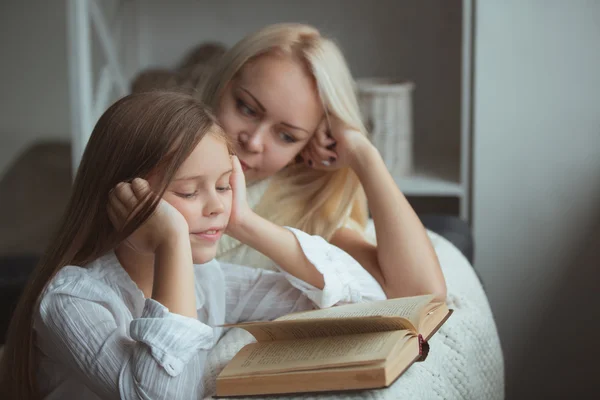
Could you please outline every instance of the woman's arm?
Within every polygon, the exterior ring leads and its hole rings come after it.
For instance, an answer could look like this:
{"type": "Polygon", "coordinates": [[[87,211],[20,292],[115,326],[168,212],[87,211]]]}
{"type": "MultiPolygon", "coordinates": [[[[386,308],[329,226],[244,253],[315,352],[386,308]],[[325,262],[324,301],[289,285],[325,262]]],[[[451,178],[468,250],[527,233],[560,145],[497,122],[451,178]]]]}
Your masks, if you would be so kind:
{"type": "Polygon", "coordinates": [[[376,148],[360,133],[354,132],[354,146],[348,158],[349,165],[357,175],[365,191],[370,210],[373,217],[377,238],[377,246],[370,245],[358,232],[345,228],[338,230],[331,239],[331,243],[345,250],[379,281],[389,298],[418,295],[432,293],[440,300],[444,300],[446,296],[446,284],[437,257],[424,228],[419,219],[388,171],[382,158],[376,148]]]}

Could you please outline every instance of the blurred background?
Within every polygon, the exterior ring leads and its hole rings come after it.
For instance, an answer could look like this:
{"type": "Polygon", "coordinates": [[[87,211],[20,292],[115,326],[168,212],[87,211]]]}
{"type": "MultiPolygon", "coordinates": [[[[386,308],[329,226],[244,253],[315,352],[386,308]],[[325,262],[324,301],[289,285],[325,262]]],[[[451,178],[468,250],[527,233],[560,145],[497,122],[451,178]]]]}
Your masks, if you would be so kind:
{"type": "MultiPolygon", "coordinates": [[[[0,229],[0,257],[40,256],[65,206],[74,169],[97,118],[111,102],[140,85],[185,86],[195,91],[198,78],[210,72],[211,59],[199,50],[220,52],[259,27],[276,22],[309,22],[338,41],[356,78],[390,78],[405,85],[401,93],[405,128],[401,133],[409,144],[410,166],[390,164],[400,186],[419,212],[453,216],[465,222],[474,243],[473,266],[482,281],[496,320],[505,357],[507,399],[580,397],[591,398],[600,390],[600,352],[596,346],[600,325],[600,0],[321,0],[285,1],[267,0],[84,1],[1,0],[0,7],[0,229]]],[[[12,272],[19,276],[18,265],[11,265],[12,272]]]]}

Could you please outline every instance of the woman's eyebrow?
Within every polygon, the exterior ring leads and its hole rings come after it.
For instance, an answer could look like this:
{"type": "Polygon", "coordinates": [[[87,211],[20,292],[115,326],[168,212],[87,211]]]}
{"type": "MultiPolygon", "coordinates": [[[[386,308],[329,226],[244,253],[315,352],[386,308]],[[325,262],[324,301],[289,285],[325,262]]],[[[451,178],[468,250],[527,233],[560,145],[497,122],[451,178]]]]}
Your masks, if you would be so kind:
{"type": "Polygon", "coordinates": [[[281,124],[290,128],[303,131],[310,135],[310,132],[307,130],[303,128],[298,127],[290,124],[289,123],[281,122],[281,124]]]}
{"type": "Polygon", "coordinates": [[[262,104],[251,92],[246,89],[242,87],[239,88],[242,90],[250,96],[257,104],[257,105],[263,113],[266,112],[266,109],[262,104]]]}
{"type": "MultiPolygon", "coordinates": [[[[266,109],[260,101],[248,90],[242,87],[239,88],[242,90],[252,98],[256,103],[261,112],[265,113],[266,109]]],[[[283,125],[289,128],[303,131],[309,134],[311,134],[312,133],[305,129],[285,122],[281,122],[281,125],[283,125]]]]}

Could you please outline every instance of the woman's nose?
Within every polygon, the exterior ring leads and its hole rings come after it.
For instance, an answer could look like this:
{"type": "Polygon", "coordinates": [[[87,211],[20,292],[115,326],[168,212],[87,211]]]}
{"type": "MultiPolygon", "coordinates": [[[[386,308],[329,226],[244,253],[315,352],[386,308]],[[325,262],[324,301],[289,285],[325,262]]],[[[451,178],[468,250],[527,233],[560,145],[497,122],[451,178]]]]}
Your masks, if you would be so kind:
{"type": "Polygon", "coordinates": [[[242,146],[246,151],[254,153],[258,153],[262,152],[264,144],[264,132],[260,127],[252,132],[244,132],[239,135],[239,141],[242,146]]]}

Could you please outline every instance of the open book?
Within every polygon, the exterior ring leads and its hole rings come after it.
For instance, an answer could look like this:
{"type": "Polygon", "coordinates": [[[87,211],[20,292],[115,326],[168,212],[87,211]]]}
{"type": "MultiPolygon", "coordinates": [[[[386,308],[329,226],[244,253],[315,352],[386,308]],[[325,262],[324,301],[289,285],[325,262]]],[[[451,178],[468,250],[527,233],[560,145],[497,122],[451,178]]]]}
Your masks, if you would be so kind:
{"type": "Polygon", "coordinates": [[[444,302],[433,302],[433,295],[421,296],[339,306],[326,309],[308,311],[291,314],[269,322],[250,322],[225,326],[243,328],[253,335],[258,341],[243,347],[217,377],[216,396],[240,396],[380,388],[389,386],[415,361],[424,360],[428,351],[427,340],[433,335],[452,313],[444,302]]]}

